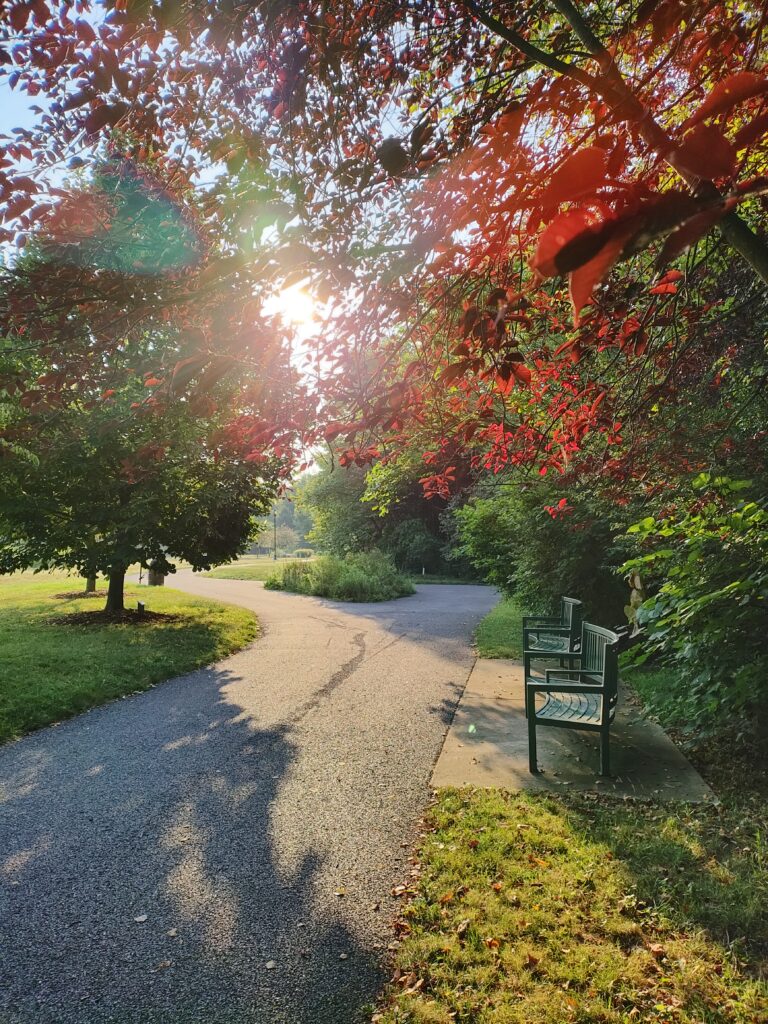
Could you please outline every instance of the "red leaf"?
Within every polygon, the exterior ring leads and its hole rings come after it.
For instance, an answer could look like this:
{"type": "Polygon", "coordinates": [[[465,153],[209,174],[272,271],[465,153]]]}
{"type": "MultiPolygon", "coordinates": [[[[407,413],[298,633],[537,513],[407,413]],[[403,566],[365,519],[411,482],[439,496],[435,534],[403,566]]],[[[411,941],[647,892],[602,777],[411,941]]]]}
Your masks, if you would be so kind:
{"type": "Polygon", "coordinates": [[[504,137],[505,141],[511,143],[516,140],[520,132],[526,112],[524,103],[512,102],[494,124],[495,134],[496,138],[504,137]]]}
{"type": "Polygon", "coordinates": [[[741,71],[727,77],[715,86],[702,105],[689,120],[689,124],[695,124],[705,118],[712,117],[729,109],[746,99],[768,91],[768,79],[761,75],[748,71],[741,71]]]}
{"type": "Polygon", "coordinates": [[[467,369],[467,364],[459,362],[451,364],[441,373],[440,378],[441,382],[445,384],[450,384],[461,378],[465,373],[467,369]]]}
{"type": "Polygon", "coordinates": [[[564,272],[558,258],[564,249],[585,233],[591,233],[596,219],[590,212],[583,209],[573,209],[555,217],[540,235],[532,262],[533,269],[546,278],[564,272]]]}
{"type": "Polygon", "coordinates": [[[712,179],[732,176],[736,160],[736,152],[733,146],[716,127],[700,125],[685,137],[680,147],[673,151],[674,166],[704,179],[712,179]]]}
{"type": "Polygon", "coordinates": [[[659,283],[662,284],[676,282],[681,280],[684,278],[684,274],[680,271],[676,269],[671,269],[662,277],[659,283]]]}
{"type": "Polygon", "coordinates": [[[86,118],[84,123],[85,129],[88,134],[94,134],[107,126],[114,126],[124,115],[128,109],[125,103],[120,102],[113,104],[104,104],[91,111],[86,118]]]}
{"type": "Polygon", "coordinates": [[[559,169],[555,171],[541,199],[542,205],[546,207],[559,206],[562,202],[580,197],[594,192],[605,183],[607,154],[605,150],[597,147],[588,147],[571,155],[559,169]]]}
{"type": "Polygon", "coordinates": [[[704,211],[690,218],[677,229],[669,235],[658,259],[658,265],[662,266],[683,253],[709,230],[722,219],[726,211],[722,209],[704,211]]]}
{"type": "Polygon", "coordinates": [[[569,291],[574,313],[574,324],[577,328],[581,323],[580,312],[590,299],[594,289],[607,275],[620,256],[630,232],[626,229],[615,233],[590,261],[570,273],[569,281],[569,291]]]}
{"type": "Polygon", "coordinates": [[[31,9],[31,5],[27,3],[21,3],[12,7],[9,14],[9,18],[12,28],[19,33],[25,29],[31,9]]]}
{"type": "Polygon", "coordinates": [[[649,289],[649,294],[655,295],[676,294],[678,289],[676,284],[672,283],[661,283],[655,286],[654,286],[649,289]]]}

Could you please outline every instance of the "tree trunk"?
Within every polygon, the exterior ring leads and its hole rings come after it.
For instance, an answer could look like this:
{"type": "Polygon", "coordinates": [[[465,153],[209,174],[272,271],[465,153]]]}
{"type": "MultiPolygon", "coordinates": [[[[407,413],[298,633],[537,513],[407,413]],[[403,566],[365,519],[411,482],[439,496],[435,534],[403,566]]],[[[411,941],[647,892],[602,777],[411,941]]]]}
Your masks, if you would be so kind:
{"type": "Polygon", "coordinates": [[[110,569],[109,578],[108,593],[105,611],[113,613],[123,612],[125,610],[124,603],[124,596],[125,568],[110,569]]]}
{"type": "Polygon", "coordinates": [[[95,574],[93,575],[87,575],[86,577],[85,593],[92,593],[96,591],[96,587],[97,579],[95,574]]]}

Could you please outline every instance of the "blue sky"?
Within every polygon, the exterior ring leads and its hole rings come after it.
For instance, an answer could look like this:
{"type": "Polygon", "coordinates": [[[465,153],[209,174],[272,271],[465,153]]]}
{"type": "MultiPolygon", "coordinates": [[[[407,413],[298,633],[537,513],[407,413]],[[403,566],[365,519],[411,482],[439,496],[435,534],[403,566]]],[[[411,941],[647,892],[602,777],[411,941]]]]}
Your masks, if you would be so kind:
{"type": "Polygon", "coordinates": [[[29,97],[24,93],[13,90],[8,86],[7,81],[2,81],[0,85],[0,134],[8,134],[14,127],[29,127],[34,123],[35,117],[28,108],[36,103],[42,105],[40,101],[29,97]]]}

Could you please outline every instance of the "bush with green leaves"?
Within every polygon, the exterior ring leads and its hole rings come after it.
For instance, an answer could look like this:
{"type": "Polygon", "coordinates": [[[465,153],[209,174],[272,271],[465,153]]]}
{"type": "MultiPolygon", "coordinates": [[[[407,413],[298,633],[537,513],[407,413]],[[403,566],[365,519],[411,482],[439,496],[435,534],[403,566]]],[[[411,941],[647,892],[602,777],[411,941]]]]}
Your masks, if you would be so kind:
{"type": "Polygon", "coordinates": [[[391,558],[379,551],[349,553],[343,558],[330,555],[322,556],[312,561],[293,561],[282,566],[265,581],[265,588],[273,590],[281,590],[351,602],[367,602],[384,601],[414,593],[414,587],[408,578],[398,572],[391,558]]]}
{"type": "Polygon", "coordinates": [[[455,511],[458,537],[457,552],[464,556],[507,596],[513,596],[526,611],[547,614],[558,609],[561,595],[576,597],[583,601],[586,617],[597,623],[612,626],[622,622],[629,592],[625,583],[616,573],[621,559],[614,542],[618,529],[615,523],[616,508],[592,492],[582,491],[571,481],[568,487],[543,480],[530,480],[512,477],[491,491],[477,496],[455,511]]]}
{"type": "Polygon", "coordinates": [[[747,716],[765,719],[768,692],[768,501],[755,496],[753,483],[702,473],[692,481],[692,495],[683,507],[641,520],[629,528],[628,536],[644,552],[625,563],[622,571],[639,573],[653,595],[639,608],[638,619],[648,637],[633,660],[639,663],[658,656],[675,666],[672,687],[658,700],[662,712],[689,730],[708,731],[747,716]]]}

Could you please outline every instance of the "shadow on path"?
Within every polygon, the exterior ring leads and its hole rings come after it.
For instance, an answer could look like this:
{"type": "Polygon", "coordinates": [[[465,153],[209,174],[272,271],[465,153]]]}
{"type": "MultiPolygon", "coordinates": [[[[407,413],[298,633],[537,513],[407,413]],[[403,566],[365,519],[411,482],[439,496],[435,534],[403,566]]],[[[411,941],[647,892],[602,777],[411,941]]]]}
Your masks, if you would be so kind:
{"type": "Polygon", "coordinates": [[[178,713],[151,725],[149,735],[135,732],[148,725],[137,700],[105,743],[103,730],[88,728],[74,745],[66,728],[33,738],[3,794],[0,909],[0,1004],[4,1024],[29,1021],[216,1024],[233,1021],[276,1022],[355,1021],[363,1003],[381,982],[381,971],[341,921],[314,911],[314,883],[322,859],[310,851],[290,874],[281,870],[272,852],[271,814],[280,786],[296,755],[288,726],[259,730],[221,695],[230,673],[212,670],[197,674],[195,693],[179,693],[178,713]],[[142,766],[148,746],[154,751],[151,777],[142,766]],[[329,977],[329,959],[337,965],[329,977]]]}

